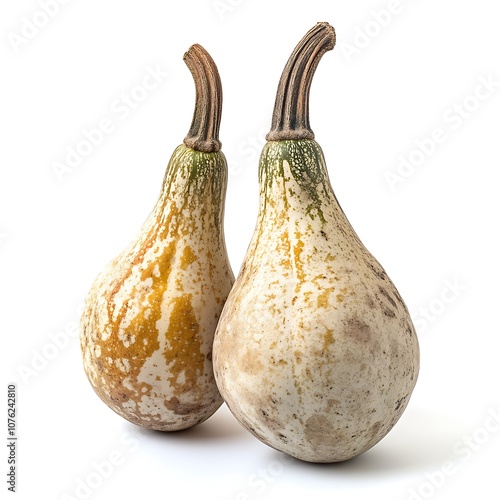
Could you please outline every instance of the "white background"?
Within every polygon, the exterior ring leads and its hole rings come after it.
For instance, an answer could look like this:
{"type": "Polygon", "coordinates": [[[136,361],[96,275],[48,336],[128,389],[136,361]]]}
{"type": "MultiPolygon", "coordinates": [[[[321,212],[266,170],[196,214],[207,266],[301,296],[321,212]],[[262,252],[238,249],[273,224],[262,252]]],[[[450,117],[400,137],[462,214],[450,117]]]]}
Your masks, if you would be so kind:
{"type": "MultiPolygon", "coordinates": [[[[328,1],[210,0],[188,1],[61,0],[48,18],[37,0],[19,0],[1,4],[0,155],[0,284],[3,406],[6,414],[6,383],[18,384],[18,499],[196,498],[226,500],[285,498],[351,499],[380,498],[392,500],[483,498],[498,491],[498,457],[500,436],[498,293],[500,128],[500,5],[493,0],[388,0],[328,1]],[[257,159],[270,123],[276,87],[285,62],[298,40],[318,21],[329,21],[337,30],[337,48],[323,57],[311,89],[311,124],[325,153],[334,190],[357,233],[395,282],[413,314],[421,345],[422,372],[406,413],[388,436],[365,455],[344,464],[312,465],[289,459],[264,445],[240,427],[225,407],[198,428],[175,434],[145,432],[117,416],[98,399],[84,376],[76,330],[80,306],[95,276],[136,234],[156,200],[168,158],[189,129],[194,103],[194,84],[181,58],[192,43],[200,43],[214,56],[225,88],[221,138],[230,167],[226,214],[227,247],[234,270],[238,271],[254,227],[258,202],[257,159]],[[58,177],[53,167],[104,120],[112,128],[78,165],[58,177]],[[138,89],[149,69],[159,72],[156,89],[138,89]],[[127,94],[138,97],[132,107],[121,102],[127,94]],[[403,158],[414,163],[401,169],[403,158]],[[428,152],[419,154],[417,140],[428,152]]],[[[7,448],[1,454],[2,490],[6,492],[7,448]]]]}

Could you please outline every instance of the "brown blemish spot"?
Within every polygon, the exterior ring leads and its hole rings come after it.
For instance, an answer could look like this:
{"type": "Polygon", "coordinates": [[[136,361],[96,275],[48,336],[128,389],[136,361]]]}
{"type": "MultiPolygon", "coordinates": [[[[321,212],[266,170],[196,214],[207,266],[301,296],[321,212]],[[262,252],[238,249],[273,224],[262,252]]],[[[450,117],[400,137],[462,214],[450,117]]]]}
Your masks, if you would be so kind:
{"type": "Polygon", "coordinates": [[[396,315],[394,311],[389,309],[384,309],[384,315],[388,316],[389,317],[394,318],[396,315]]]}
{"type": "Polygon", "coordinates": [[[382,422],[378,421],[370,427],[369,431],[370,435],[371,433],[372,439],[376,439],[378,437],[380,428],[381,427],[381,423],[382,422]]]}
{"type": "Polygon", "coordinates": [[[396,403],[395,411],[399,411],[400,409],[405,403],[408,397],[408,395],[405,396],[399,399],[396,403]]]}
{"type": "Polygon", "coordinates": [[[244,371],[248,373],[255,374],[263,370],[264,366],[256,354],[256,353],[248,349],[246,349],[240,359],[240,365],[244,371]]]}
{"type": "Polygon", "coordinates": [[[302,394],[302,387],[297,380],[298,379],[294,379],[294,386],[296,389],[299,396],[302,394]]]}
{"type": "Polygon", "coordinates": [[[200,411],[201,405],[197,403],[193,404],[194,403],[183,403],[175,396],[170,399],[164,401],[164,406],[168,409],[173,412],[177,415],[191,415],[194,413],[200,411]]]}
{"type": "Polygon", "coordinates": [[[305,427],[305,437],[312,449],[334,449],[338,443],[339,440],[336,432],[332,430],[331,425],[327,417],[323,415],[313,415],[306,420],[305,427]]]}
{"type": "Polygon", "coordinates": [[[274,365],[287,365],[288,363],[287,361],[281,358],[277,360],[276,360],[274,356],[270,356],[270,360],[273,366],[274,365]]]}
{"type": "Polygon", "coordinates": [[[278,419],[278,415],[276,411],[273,412],[273,415],[270,415],[269,406],[269,401],[261,401],[263,402],[256,401],[257,407],[261,407],[260,412],[262,416],[262,422],[264,426],[271,430],[275,433],[283,429],[283,424],[278,419]]]}
{"type": "Polygon", "coordinates": [[[390,295],[385,289],[380,286],[378,287],[379,291],[389,302],[392,306],[393,308],[397,309],[397,305],[393,298],[390,295]]]}
{"type": "Polygon", "coordinates": [[[366,342],[370,340],[371,334],[371,330],[368,325],[355,317],[348,320],[346,326],[344,330],[345,335],[356,340],[360,342],[366,342]]]}
{"type": "Polygon", "coordinates": [[[366,303],[370,309],[376,308],[375,307],[376,305],[374,300],[373,299],[370,295],[366,295],[365,299],[366,303]]]}
{"type": "Polygon", "coordinates": [[[379,278],[383,280],[386,280],[387,277],[385,272],[383,269],[379,268],[376,267],[372,262],[368,262],[368,265],[374,274],[379,278]]]}
{"type": "Polygon", "coordinates": [[[299,364],[302,362],[302,354],[301,352],[296,350],[295,352],[294,350],[294,355],[296,363],[299,364]]]}

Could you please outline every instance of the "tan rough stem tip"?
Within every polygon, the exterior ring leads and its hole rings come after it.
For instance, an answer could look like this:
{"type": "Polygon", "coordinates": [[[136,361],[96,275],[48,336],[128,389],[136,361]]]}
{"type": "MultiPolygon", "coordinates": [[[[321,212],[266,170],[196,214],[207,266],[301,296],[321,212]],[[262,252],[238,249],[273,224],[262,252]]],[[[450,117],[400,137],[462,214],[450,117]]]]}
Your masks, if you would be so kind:
{"type": "Polygon", "coordinates": [[[309,98],[311,83],[317,67],[324,53],[334,48],[336,39],[334,28],[324,21],[316,24],[300,41],[292,53],[284,69],[278,86],[271,129],[265,138],[270,141],[309,139],[314,139],[314,134],[309,123],[309,98]]]}
{"type": "Polygon", "coordinates": [[[195,109],[190,129],[184,140],[186,146],[195,150],[208,153],[220,151],[221,143],[219,139],[219,131],[222,108],[222,87],[220,77],[215,63],[207,51],[200,44],[193,44],[185,54],[183,58],[192,74],[195,83],[196,95],[195,109]]]}

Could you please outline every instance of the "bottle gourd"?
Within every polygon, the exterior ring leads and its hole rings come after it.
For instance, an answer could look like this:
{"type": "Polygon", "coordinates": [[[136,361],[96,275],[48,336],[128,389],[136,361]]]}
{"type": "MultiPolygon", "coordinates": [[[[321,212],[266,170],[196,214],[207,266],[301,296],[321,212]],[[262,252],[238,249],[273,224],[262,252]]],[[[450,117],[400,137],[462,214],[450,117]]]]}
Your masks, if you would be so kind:
{"type": "Polygon", "coordinates": [[[326,23],[319,23],[304,36],[291,55],[279,83],[271,129],[261,155],[259,167],[260,203],[257,224],[238,277],[221,314],[214,341],[214,367],[217,384],[229,408],[242,425],[267,445],[304,461],[317,462],[334,462],[347,460],[368,450],[386,435],[403,413],[416,382],[419,369],[419,349],[416,334],[406,306],[384,270],[359,239],[342,210],[331,187],[323,154],[309,125],[309,92],[313,75],[322,55],[335,45],[335,31],[326,23]]]}
{"type": "Polygon", "coordinates": [[[227,182],[227,166],[218,137],[222,103],[222,90],[217,68],[208,53],[200,45],[193,45],[183,57],[195,80],[196,105],[190,130],[182,145],[176,148],[169,162],[157,203],[141,229],[140,234],[96,279],[87,298],[81,321],[81,346],[85,371],[94,390],[109,407],[129,421],[149,429],[173,431],[190,427],[210,417],[222,403],[214,378],[212,364],[212,343],[218,319],[234,280],[226,252],[223,229],[223,215],[227,182]]]}

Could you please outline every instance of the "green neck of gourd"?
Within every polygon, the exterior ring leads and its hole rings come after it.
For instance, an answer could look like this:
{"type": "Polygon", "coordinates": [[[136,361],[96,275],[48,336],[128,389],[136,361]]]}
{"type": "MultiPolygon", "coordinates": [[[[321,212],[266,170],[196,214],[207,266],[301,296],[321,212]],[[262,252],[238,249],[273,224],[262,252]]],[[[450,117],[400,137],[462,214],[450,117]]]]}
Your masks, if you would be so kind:
{"type": "Polygon", "coordinates": [[[183,219],[198,218],[198,224],[209,225],[218,235],[222,235],[223,216],[227,183],[227,165],[225,157],[221,151],[209,153],[197,151],[182,144],[176,148],[169,162],[165,175],[161,194],[156,209],[157,213],[163,213],[166,217],[173,211],[179,214],[179,224],[183,224],[183,219]]]}
{"type": "Polygon", "coordinates": [[[309,97],[312,80],[317,67],[323,55],[335,46],[335,31],[327,22],[321,22],[312,27],[298,43],[288,60],[282,73],[277,91],[270,132],[266,136],[268,142],[264,148],[261,157],[259,174],[261,189],[261,216],[275,217],[278,225],[279,219],[304,217],[325,223],[328,206],[333,204],[335,197],[331,188],[321,147],[314,140],[314,135],[309,123],[309,97]]]}
{"type": "Polygon", "coordinates": [[[325,223],[327,218],[327,212],[336,201],[335,196],[331,187],[322,150],[318,143],[314,140],[303,139],[299,140],[270,141],[265,145],[261,155],[259,169],[260,195],[260,206],[261,216],[282,217],[281,213],[294,214],[325,223]]]}

